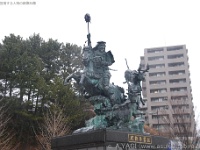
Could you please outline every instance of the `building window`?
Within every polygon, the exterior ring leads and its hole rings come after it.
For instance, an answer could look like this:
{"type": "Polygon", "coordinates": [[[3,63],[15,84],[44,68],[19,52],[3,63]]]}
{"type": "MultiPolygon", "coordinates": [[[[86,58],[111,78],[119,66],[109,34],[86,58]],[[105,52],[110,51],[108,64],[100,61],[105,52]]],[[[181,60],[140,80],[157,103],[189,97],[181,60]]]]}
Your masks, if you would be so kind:
{"type": "Polygon", "coordinates": [[[185,70],[178,70],[174,71],[169,71],[169,75],[181,75],[185,74],[185,70]]]}
{"type": "Polygon", "coordinates": [[[169,51],[182,50],[183,48],[183,46],[173,46],[171,47],[167,47],[167,51],[169,51]]]}
{"type": "Polygon", "coordinates": [[[174,123],[174,127],[186,127],[184,128],[188,127],[187,128],[190,127],[191,127],[191,123],[179,122],[181,123],[174,123]]]}
{"type": "Polygon", "coordinates": [[[152,77],[156,77],[165,76],[165,72],[157,72],[155,73],[149,73],[149,76],[152,77]]]}
{"type": "Polygon", "coordinates": [[[163,130],[161,131],[166,130],[168,131],[170,127],[170,125],[168,124],[153,124],[153,126],[152,127],[156,129],[163,130]]]}
{"type": "Polygon", "coordinates": [[[169,99],[166,97],[152,97],[151,100],[151,102],[160,102],[167,101],[169,99]]]}
{"type": "Polygon", "coordinates": [[[155,64],[153,65],[149,65],[149,68],[152,69],[164,68],[165,66],[165,64],[155,64]]]}
{"type": "Polygon", "coordinates": [[[151,102],[160,102],[167,101],[168,98],[166,97],[152,97],[151,100],[151,102]]]}
{"type": "Polygon", "coordinates": [[[159,61],[164,60],[164,56],[155,56],[153,57],[148,57],[148,60],[151,61],[159,61]]]}
{"type": "Polygon", "coordinates": [[[187,87],[181,87],[177,88],[170,88],[170,92],[183,92],[187,91],[187,87]]]}
{"type": "Polygon", "coordinates": [[[145,69],[145,65],[144,64],[140,64],[141,69],[145,69]]]}
{"type": "Polygon", "coordinates": [[[171,100],[173,101],[182,100],[180,101],[185,100],[183,101],[188,100],[188,96],[171,96],[171,100]]]}
{"type": "Polygon", "coordinates": [[[191,118],[190,114],[173,114],[173,118],[176,119],[190,119],[191,118]]]}
{"type": "Polygon", "coordinates": [[[151,106],[151,110],[153,111],[162,110],[166,110],[170,107],[167,105],[164,105],[160,106],[151,106]]]}
{"type": "Polygon", "coordinates": [[[174,59],[183,58],[183,54],[178,54],[174,55],[169,55],[167,56],[169,60],[170,59],[174,59]]]}
{"type": "Polygon", "coordinates": [[[173,84],[186,83],[186,79],[184,78],[182,79],[173,79],[169,80],[169,83],[173,84]]]}
{"type": "Polygon", "coordinates": [[[152,89],[151,88],[150,93],[166,93],[167,91],[167,89],[165,88],[161,88],[163,89],[152,89]]]}
{"type": "Polygon", "coordinates": [[[189,104],[180,104],[176,105],[172,105],[172,109],[177,110],[182,112],[186,109],[189,109],[189,104]]]}
{"type": "Polygon", "coordinates": [[[180,67],[184,66],[184,62],[177,62],[175,63],[170,63],[169,62],[168,67],[180,67]]]}
{"type": "Polygon", "coordinates": [[[162,85],[166,84],[166,81],[164,80],[159,80],[155,81],[149,81],[149,84],[152,85],[162,85]]]}
{"type": "Polygon", "coordinates": [[[164,51],[164,49],[162,48],[154,48],[152,49],[147,49],[147,53],[159,53],[164,51]]]}
{"type": "Polygon", "coordinates": [[[169,115],[152,115],[152,119],[157,120],[158,119],[165,120],[169,120],[169,115]]]}

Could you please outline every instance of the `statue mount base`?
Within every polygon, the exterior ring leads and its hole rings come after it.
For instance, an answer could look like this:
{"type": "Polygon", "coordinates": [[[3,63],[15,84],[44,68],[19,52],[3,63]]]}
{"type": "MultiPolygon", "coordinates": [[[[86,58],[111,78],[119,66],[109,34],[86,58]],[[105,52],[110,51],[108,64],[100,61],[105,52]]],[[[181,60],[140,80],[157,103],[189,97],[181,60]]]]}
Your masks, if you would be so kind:
{"type": "Polygon", "coordinates": [[[101,130],[96,130],[88,132],[83,133],[79,133],[65,136],[53,138],[51,144],[51,146],[52,150],[125,150],[152,149],[157,149],[162,150],[167,149],[169,141],[167,138],[159,136],[153,136],[145,134],[139,134],[116,130],[100,129],[101,130]]]}

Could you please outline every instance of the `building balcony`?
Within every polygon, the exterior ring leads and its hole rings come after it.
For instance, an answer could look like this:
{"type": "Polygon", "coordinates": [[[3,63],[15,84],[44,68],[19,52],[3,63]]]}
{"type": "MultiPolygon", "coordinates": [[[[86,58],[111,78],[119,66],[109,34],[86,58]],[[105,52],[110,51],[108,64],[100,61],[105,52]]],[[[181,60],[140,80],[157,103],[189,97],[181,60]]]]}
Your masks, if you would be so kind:
{"type": "Polygon", "coordinates": [[[169,80],[173,79],[177,79],[186,78],[187,79],[188,78],[186,74],[179,74],[175,75],[170,75],[168,76],[169,80]]]}
{"type": "Polygon", "coordinates": [[[150,93],[149,97],[167,97],[168,93],[166,92],[164,93],[150,93]]]}
{"type": "Polygon", "coordinates": [[[177,62],[181,62],[179,61],[184,62],[185,60],[185,58],[183,57],[180,58],[168,59],[168,62],[175,62],[173,63],[177,62]]]}
{"type": "MultiPolygon", "coordinates": [[[[150,84],[151,89],[157,89],[162,88],[166,88],[166,84],[150,84]]],[[[155,81],[156,81],[156,80],[155,79],[155,81]]]]}
{"type": "Polygon", "coordinates": [[[163,118],[158,119],[160,120],[157,119],[153,119],[149,120],[150,124],[166,124],[170,122],[170,120],[166,118],[167,119],[163,118]]]}
{"type": "Polygon", "coordinates": [[[188,104],[192,103],[187,100],[179,99],[181,100],[171,100],[170,103],[172,105],[178,105],[181,104],[179,105],[184,104],[188,104]]]}
{"type": "Polygon", "coordinates": [[[171,96],[181,96],[188,95],[188,91],[182,91],[178,92],[170,92],[171,96]]]}
{"type": "Polygon", "coordinates": [[[179,124],[184,123],[191,123],[191,118],[174,118],[173,121],[173,123],[179,124]]]}
{"type": "Polygon", "coordinates": [[[185,68],[188,68],[184,65],[182,66],[177,66],[171,67],[167,67],[169,71],[183,70],[189,70],[185,68]]]}
{"type": "Polygon", "coordinates": [[[190,109],[173,109],[172,114],[179,114],[177,113],[183,114],[184,113],[185,114],[190,113],[188,114],[192,114],[192,110],[190,109]]]}
{"type": "Polygon", "coordinates": [[[188,87],[188,85],[185,81],[185,83],[181,82],[179,83],[169,83],[169,87],[171,88],[175,88],[175,87],[179,88],[184,87],[188,87]]]}

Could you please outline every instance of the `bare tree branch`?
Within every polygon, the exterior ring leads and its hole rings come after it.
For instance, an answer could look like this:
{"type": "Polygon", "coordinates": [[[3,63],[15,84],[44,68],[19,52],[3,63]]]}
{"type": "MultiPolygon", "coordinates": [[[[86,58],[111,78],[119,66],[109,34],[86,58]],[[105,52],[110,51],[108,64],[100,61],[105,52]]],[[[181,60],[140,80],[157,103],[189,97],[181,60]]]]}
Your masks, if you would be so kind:
{"type": "Polygon", "coordinates": [[[43,149],[47,150],[51,150],[51,140],[53,137],[62,136],[70,133],[70,128],[67,122],[68,122],[68,118],[64,113],[63,108],[61,108],[57,105],[56,104],[49,108],[48,107],[48,111],[44,114],[44,119],[42,123],[39,123],[40,128],[39,129],[39,134],[36,133],[34,129],[34,131],[36,135],[38,141],[42,148],[43,149]]]}
{"type": "Polygon", "coordinates": [[[4,106],[0,106],[0,149],[5,150],[12,150],[10,149],[14,150],[17,149],[19,145],[18,144],[16,145],[13,144],[13,140],[15,135],[14,131],[13,131],[7,127],[8,124],[11,119],[11,118],[7,113],[7,108],[5,104],[4,106]]]}
{"type": "Polygon", "coordinates": [[[162,134],[167,136],[172,139],[176,139],[180,141],[183,145],[183,148],[187,148],[185,149],[190,150],[196,149],[195,148],[199,142],[199,130],[198,130],[196,125],[197,123],[192,124],[191,121],[195,120],[194,119],[193,113],[189,113],[187,107],[187,102],[185,101],[175,100],[177,101],[170,101],[171,108],[169,110],[165,110],[161,113],[164,114],[168,113],[173,115],[168,118],[166,118],[162,117],[162,121],[166,124],[170,124],[162,134]],[[166,111],[170,111],[170,113],[168,112],[166,111]]]}

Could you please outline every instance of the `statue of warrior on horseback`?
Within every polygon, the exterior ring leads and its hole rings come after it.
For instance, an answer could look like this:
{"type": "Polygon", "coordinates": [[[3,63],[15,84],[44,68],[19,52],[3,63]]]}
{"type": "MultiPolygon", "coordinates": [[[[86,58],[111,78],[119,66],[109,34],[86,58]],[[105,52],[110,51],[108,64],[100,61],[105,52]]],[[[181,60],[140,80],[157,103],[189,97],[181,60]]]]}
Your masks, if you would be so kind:
{"type": "MultiPolygon", "coordinates": [[[[88,45],[83,47],[83,59],[82,61],[84,65],[83,73],[82,71],[81,75],[73,74],[67,77],[65,80],[64,84],[66,84],[70,79],[74,78],[81,85],[85,88],[85,91],[89,97],[94,96],[101,95],[107,97],[112,101],[110,102],[113,106],[116,102],[114,91],[117,87],[118,91],[119,91],[123,92],[122,88],[110,84],[111,73],[110,72],[109,66],[111,66],[115,61],[111,51],[106,52],[105,47],[106,49],[106,42],[102,41],[97,42],[97,45],[93,48],[92,49],[91,42],[91,36],[89,32],[89,26],[90,18],[89,14],[85,14],[85,20],[88,24],[88,30],[87,41],[88,45]]],[[[121,97],[118,101],[122,100],[121,97]]]]}
{"type": "MultiPolygon", "coordinates": [[[[110,83],[111,74],[109,66],[111,66],[115,61],[111,51],[106,52],[106,42],[102,41],[97,42],[96,46],[92,48],[91,43],[91,35],[89,31],[90,15],[86,13],[85,20],[88,25],[87,46],[84,46],[82,55],[84,68],[82,72],[78,74],[71,74],[65,79],[64,84],[67,84],[73,77],[78,84],[84,88],[84,92],[85,96],[91,103],[94,107],[94,111],[97,115],[86,122],[86,127],[74,131],[74,133],[79,132],[85,132],[89,130],[93,130],[101,128],[105,128],[120,129],[124,128],[129,129],[128,124],[130,119],[132,115],[132,99],[128,99],[124,92],[123,88],[116,85],[110,83]]],[[[130,84],[128,76],[126,80],[128,84],[130,84]]],[[[133,94],[129,89],[129,95],[133,94]]]]}

